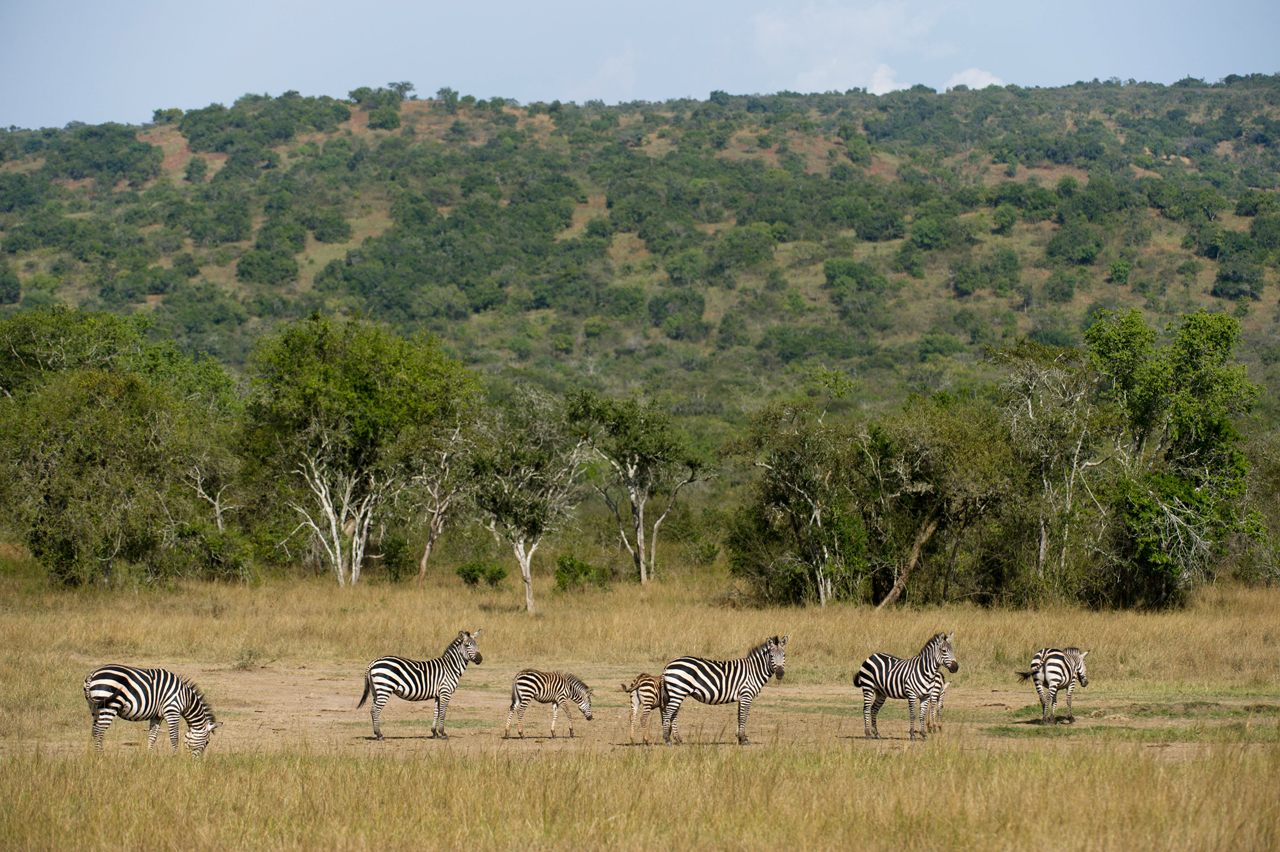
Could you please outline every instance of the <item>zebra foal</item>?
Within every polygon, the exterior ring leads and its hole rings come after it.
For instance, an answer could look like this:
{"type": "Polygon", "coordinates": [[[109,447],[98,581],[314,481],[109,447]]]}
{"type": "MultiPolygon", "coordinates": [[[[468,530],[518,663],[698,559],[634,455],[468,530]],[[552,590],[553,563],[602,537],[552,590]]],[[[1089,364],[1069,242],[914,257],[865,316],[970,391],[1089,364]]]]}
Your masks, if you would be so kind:
{"type": "Polygon", "coordinates": [[[953,673],[960,668],[953,651],[953,634],[938,633],[927,642],[918,655],[905,659],[884,653],[875,653],[865,660],[853,680],[854,687],[862,690],[864,702],[864,733],[867,738],[879,738],[876,722],[879,711],[887,698],[906,699],[908,703],[910,737],[913,741],[916,736],[915,705],[919,703],[920,738],[926,738],[926,718],[928,706],[936,688],[940,696],[942,687],[935,682],[943,666],[953,673]]]}
{"type": "Polygon", "coordinates": [[[179,720],[185,720],[187,724],[186,742],[193,755],[199,757],[207,746],[213,730],[221,726],[215,719],[212,709],[198,688],[173,672],[160,668],[148,669],[112,664],[95,669],[84,680],[83,691],[93,721],[92,735],[96,751],[102,752],[104,734],[116,717],[131,721],[149,721],[149,729],[147,742],[148,750],[153,749],[163,719],[167,726],[172,750],[177,753],[179,720]]]}
{"type": "Polygon", "coordinates": [[[523,738],[523,715],[530,701],[553,704],[550,734],[554,739],[558,713],[563,705],[568,721],[570,738],[574,736],[571,715],[568,708],[571,703],[579,707],[587,721],[592,721],[591,690],[578,676],[561,672],[545,672],[531,669],[519,672],[513,679],[511,705],[502,738],[508,739],[513,716],[518,718],[517,728],[519,737],[523,738]]]}
{"type": "Polygon", "coordinates": [[[630,685],[621,683],[621,690],[630,694],[631,704],[629,741],[634,744],[634,732],[637,716],[641,714],[641,725],[644,742],[649,743],[647,724],[652,710],[659,707],[660,680],[656,676],[646,673],[642,673],[634,678],[630,685]]]}
{"type": "Polygon", "coordinates": [[[1072,694],[1077,681],[1083,688],[1088,686],[1085,658],[1089,652],[1074,647],[1064,649],[1050,648],[1040,649],[1033,657],[1028,672],[1016,672],[1023,681],[1032,679],[1042,707],[1042,724],[1056,724],[1056,701],[1059,690],[1065,685],[1067,690],[1067,722],[1074,722],[1072,707],[1072,694]]]}
{"type": "Polygon", "coordinates": [[[363,706],[372,694],[371,714],[374,738],[381,741],[380,717],[383,709],[392,694],[409,701],[435,700],[435,713],[431,728],[431,738],[448,739],[444,726],[448,704],[468,663],[482,664],[482,656],[478,649],[477,640],[482,631],[477,629],[474,633],[462,631],[451,641],[439,658],[422,661],[395,656],[386,656],[373,661],[367,668],[364,680],[364,690],[357,709],[363,706]]]}
{"type": "Polygon", "coordinates": [[[785,673],[785,647],[790,636],[774,636],[751,650],[745,657],[731,660],[718,660],[687,656],[678,658],[667,664],[661,677],[660,698],[664,743],[681,742],[676,725],[676,716],[685,698],[692,697],[703,703],[715,705],[738,702],[737,738],[740,745],[748,744],[746,725],[752,701],[772,676],[782,681],[785,673]]]}

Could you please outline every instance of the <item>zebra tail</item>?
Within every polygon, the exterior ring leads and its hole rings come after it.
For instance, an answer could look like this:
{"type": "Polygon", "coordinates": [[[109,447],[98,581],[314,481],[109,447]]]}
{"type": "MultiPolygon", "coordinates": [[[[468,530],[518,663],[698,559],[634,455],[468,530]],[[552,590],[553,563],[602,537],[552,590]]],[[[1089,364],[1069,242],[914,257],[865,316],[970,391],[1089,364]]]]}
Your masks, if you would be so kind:
{"type": "Polygon", "coordinates": [[[1014,671],[1019,677],[1021,681],[1025,681],[1030,679],[1034,673],[1031,671],[1014,671]]]}
{"type": "Polygon", "coordinates": [[[367,672],[364,681],[364,690],[361,698],[357,706],[357,709],[363,708],[371,692],[371,680],[370,676],[367,672]]]}
{"type": "Polygon", "coordinates": [[[667,702],[669,697],[668,688],[664,677],[659,679],[659,687],[658,706],[661,711],[667,706],[667,702]]]}

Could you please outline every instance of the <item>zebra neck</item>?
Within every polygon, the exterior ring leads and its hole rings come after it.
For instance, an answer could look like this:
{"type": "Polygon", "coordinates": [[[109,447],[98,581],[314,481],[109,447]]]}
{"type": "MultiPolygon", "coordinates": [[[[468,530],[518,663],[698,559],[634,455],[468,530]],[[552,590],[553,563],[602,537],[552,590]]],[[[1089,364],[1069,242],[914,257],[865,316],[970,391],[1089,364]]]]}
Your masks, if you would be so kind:
{"type": "Polygon", "coordinates": [[[464,672],[468,662],[460,647],[451,645],[442,656],[441,660],[450,670],[459,675],[464,672]]]}
{"type": "Polygon", "coordinates": [[[180,714],[191,726],[201,725],[211,720],[213,715],[202,695],[192,690],[188,697],[184,708],[180,714]]]}

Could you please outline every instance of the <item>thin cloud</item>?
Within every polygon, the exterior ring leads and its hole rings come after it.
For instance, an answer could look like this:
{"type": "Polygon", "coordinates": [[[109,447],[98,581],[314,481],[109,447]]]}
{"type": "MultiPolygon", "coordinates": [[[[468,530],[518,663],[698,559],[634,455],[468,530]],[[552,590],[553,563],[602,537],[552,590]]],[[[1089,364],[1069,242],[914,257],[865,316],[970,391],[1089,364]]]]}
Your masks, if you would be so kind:
{"type": "Polygon", "coordinates": [[[990,86],[1001,86],[1005,85],[1004,81],[999,77],[985,70],[977,68],[970,68],[953,74],[944,85],[944,89],[950,89],[960,85],[964,85],[972,89],[981,89],[990,86]]]}
{"type": "Polygon", "coordinates": [[[930,49],[925,44],[938,19],[937,11],[931,5],[883,0],[852,5],[827,2],[815,2],[758,13],[752,19],[756,53],[771,72],[779,87],[809,92],[864,87],[872,91],[888,91],[905,86],[896,80],[888,62],[893,56],[930,49]]]}

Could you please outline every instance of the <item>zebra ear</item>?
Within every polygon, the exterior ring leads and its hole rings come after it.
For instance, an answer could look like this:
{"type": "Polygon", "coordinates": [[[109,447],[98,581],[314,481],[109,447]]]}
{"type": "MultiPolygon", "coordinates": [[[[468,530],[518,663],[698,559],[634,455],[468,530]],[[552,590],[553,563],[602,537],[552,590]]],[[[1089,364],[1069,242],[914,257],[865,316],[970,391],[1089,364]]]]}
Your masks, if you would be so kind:
{"type": "Polygon", "coordinates": [[[1081,653],[1081,659],[1083,660],[1088,654],[1089,652],[1090,651],[1086,650],[1081,653]]]}
{"type": "Polygon", "coordinates": [[[950,642],[954,641],[954,637],[955,633],[954,630],[947,635],[947,641],[950,642]]]}
{"type": "Polygon", "coordinates": [[[789,634],[782,636],[781,640],[778,643],[780,647],[784,647],[788,643],[789,639],[789,634]]]}
{"type": "Polygon", "coordinates": [[[478,637],[482,634],[482,629],[476,629],[471,635],[473,639],[478,637]]]}

